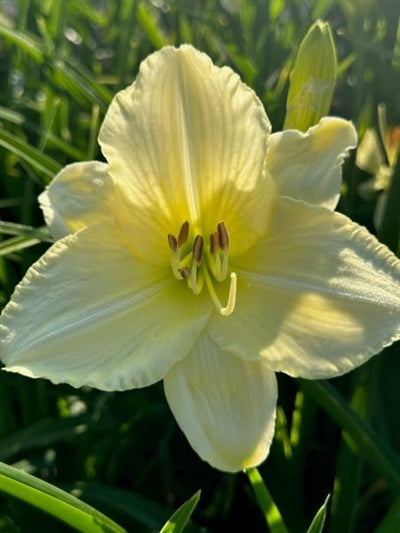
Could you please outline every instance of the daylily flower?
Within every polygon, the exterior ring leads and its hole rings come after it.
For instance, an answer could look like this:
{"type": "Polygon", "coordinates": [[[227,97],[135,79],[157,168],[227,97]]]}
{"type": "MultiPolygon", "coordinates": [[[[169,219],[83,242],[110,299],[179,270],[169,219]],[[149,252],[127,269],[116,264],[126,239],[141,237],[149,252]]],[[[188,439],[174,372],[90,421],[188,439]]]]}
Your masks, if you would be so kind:
{"type": "Polygon", "coordinates": [[[1,357],[9,371],[79,386],[88,385],[108,391],[148,386],[164,378],[165,395],[178,423],[196,452],[213,466],[232,473],[264,461],[273,436],[277,391],[275,372],[315,379],[340,375],[361,364],[400,336],[400,261],[364,229],[335,211],[341,183],[341,165],[346,151],[357,143],[353,124],[338,118],[325,118],[305,133],[292,130],[271,134],[271,125],[259,100],[231,69],[215,67],[207,56],[187,45],[178,48],[166,47],[145,59],[135,83],[115,96],[102,125],[99,140],[107,163],[91,162],[69,165],[57,176],[40,198],[47,224],[58,240],[28,271],[4,311],[1,324],[1,357]]]}
{"type": "Polygon", "coordinates": [[[361,169],[373,175],[373,177],[360,185],[359,190],[360,194],[365,197],[370,197],[372,193],[381,192],[378,198],[374,215],[374,221],[375,227],[379,229],[381,225],[386,205],[388,193],[391,183],[393,173],[397,160],[400,149],[400,126],[394,126],[388,127],[386,119],[386,107],[382,104],[378,106],[379,127],[382,144],[379,139],[378,135],[372,127],[367,129],[358,147],[356,157],[356,165],[361,169]]]}

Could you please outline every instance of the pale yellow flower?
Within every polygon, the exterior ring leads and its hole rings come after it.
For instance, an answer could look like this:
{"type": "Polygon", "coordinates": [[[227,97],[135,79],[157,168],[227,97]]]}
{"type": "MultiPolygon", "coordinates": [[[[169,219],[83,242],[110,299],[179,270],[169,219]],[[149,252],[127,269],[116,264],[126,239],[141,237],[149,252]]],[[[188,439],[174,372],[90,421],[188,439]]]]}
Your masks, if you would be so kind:
{"type": "Polygon", "coordinates": [[[400,147],[400,126],[394,126],[388,127],[386,120],[386,109],[382,103],[378,108],[379,126],[381,141],[374,129],[368,127],[357,149],[356,158],[356,165],[361,169],[373,175],[373,177],[360,185],[359,190],[360,194],[365,197],[370,197],[372,193],[380,192],[376,205],[374,216],[374,221],[375,227],[379,229],[382,223],[384,212],[386,208],[388,193],[391,184],[394,168],[396,164],[400,147]]]}
{"type": "Polygon", "coordinates": [[[312,379],[334,377],[356,367],[400,336],[400,262],[364,229],[334,211],[341,186],[341,165],[345,152],[357,143],[353,125],[339,118],[326,118],[305,133],[292,130],[270,134],[270,123],[259,100],[231,69],[215,67],[207,56],[188,46],[165,48],[144,60],[135,83],[115,96],[102,125],[99,140],[107,163],[88,162],[68,166],[57,176],[40,199],[48,225],[58,241],[29,270],[4,311],[1,323],[1,356],[8,370],[77,386],[88,385],[105,390],[122,390],[146,386],[163,379],[167,400],[179,424],[196,452],[216,468],[234,472],[264,461],[273,436],[277,392],[275,371],[312,379]]]}

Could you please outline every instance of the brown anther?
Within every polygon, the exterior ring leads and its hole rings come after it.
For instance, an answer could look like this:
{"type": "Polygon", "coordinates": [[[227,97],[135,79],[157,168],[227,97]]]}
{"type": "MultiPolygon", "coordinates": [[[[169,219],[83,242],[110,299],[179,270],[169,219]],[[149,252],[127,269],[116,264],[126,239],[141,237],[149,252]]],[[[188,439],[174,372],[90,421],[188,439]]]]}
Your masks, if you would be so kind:
{"type": "Polygon", "coordinates": [[[183,279],[187,279],[190,278],[191,274],[191,270],[187,267],[183,267],[183,268],[179,270],[181,274],[183,279]]]}
{"type": "Polygon", "coordinates": [[[179,232],[178,236],[177,243],[179,247],[183,246],[187,241],[189,233],[189,222],[185,221],[182,225],[179,232]]]}
{"type": "Polygon", "coordinates": [[[219,245],[221,249],[226,251],[228,249],[229,245],[229,237],[224,222],[220,222],[217,226],[218,238],[219,245]]]}
{"type": "Polygon", "coordinates": [[[168,234],[168,243],[170,248],[172,252],[176,252],[178,245],[177,240],[172,234],[168,234]]]}
{"type": "Polygon", "coordinates": [[[214,255],[218,252],[219,246],[218,236],[217,232],[215,232],[210,235],[210,251],[212,255],[214,255]]]}
{"type": "Polygon", "coordinates": [[[194,260],[199,266],[203,258],[203,238],[199,235],[197,235],[194,241],[192,254],[194,260]]]}

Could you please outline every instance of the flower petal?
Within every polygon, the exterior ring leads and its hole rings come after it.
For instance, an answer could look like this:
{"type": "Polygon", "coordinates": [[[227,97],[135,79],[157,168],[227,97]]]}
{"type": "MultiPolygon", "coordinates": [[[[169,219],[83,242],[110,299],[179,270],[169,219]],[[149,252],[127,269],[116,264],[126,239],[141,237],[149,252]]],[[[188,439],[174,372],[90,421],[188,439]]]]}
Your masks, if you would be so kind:
{"type": "Polygon", "coordinates": [[[117,212],[119,223],[129,236],[135,235],[134,247],[137,253],[149,260],[154,260],[153,250],[165,248],[167,233],[177,234],[183,222],[187,220],[196,231],[207,236],[216,229],[217,223],[223,219],[231,234],[237,232],[240,238],[232,239],[233,249],[251,245],[264,230],[266,223],[266,198],[260,189],[267,180],[263,175],[263,170],[267,137],[270,131],[270,124],[263,108],[255,93],[241,82],[239,76],[227,67],[221,68],[214,66],[209,58],[187,44],[178,48],[166,47],[150,56],[142,63],[139,74],[134,84],[117,94],[108,111],[100,132],[99,141],[109,165],[109,171],[114,180],[121,197],[117,212]]]}
{"type": "Polygon", "coordinates": [[[101,222],[109,217],[112,210],[113,184],[107,172],[107,164],[95,161],[70,164],[60,171],[43,193],[38,197],[46,223],[49,227],[53,237],[59,239],[88,225],[101,222]]]}
{"type": "Polygon", "coordinates": [[[66,382],[74,386],[89,385],[105,390],[121,390],[145,386],[160,380],[171,366],[191,350],[208,317],[209,303],[206,297],[196,297],[171,276],[169,270],[150,266],[134,258],[113,224],[106,222],[95,226],[90,226],[55,243],[39,261],[32,266],[4,310],[0,324],[0,340],[1,358],[10,370],[33,377],[46,377],[55,383],[66,382]]]}
{"type": "Polygon", "coordinates": [[[244,362],[228,353],[222,351],[207,337],[202,335],[190,355],[172,367],[166,376],[164,382],[166,397],[178,423],[196,452],[213,466],[225,471],[234,472],[257,465],[263,461],[268,454],[274,431],[277,394],[277,387],[274,373],[269,371],[262,362],[244,362]]]}
{"type": "Polygon", "coordinates": [[[385,163],[385,158],[384,153],[377,135],[373,129],[367,129],[357,149],[356,158],[356,165],[363,170],[373,175],[377,174],[385,163]]]}
{"type": "Polygon", "coordinates": [[[357,135],[353,125],[349,122],[339,118],[325,117],[315,126],[311,128],[304,134],[295,130],[288,130],[271,135],[268,142],[267,167],[281,195],[287,196],[331,209],[335,208],[339,199],[341,182],[341,165],[348,150],[355,147],[357,142],[357,135]]]}
{"type": "Polygon", "coordinates": [[[400,337],[400,261],[364,229],[338,213],[287,198],[281,198],[276,207],[268,236],[244,256],[240,265],[234,265],[239,280],[236,307],[231,316],[218,318],[209,323],[208,330],[221,348],[244,358],[253,359],[261,355],[272,370],[285,372],[290,375],[308,378],[327,378],[344,373],[361,364],[384,347],[400,337]]]}

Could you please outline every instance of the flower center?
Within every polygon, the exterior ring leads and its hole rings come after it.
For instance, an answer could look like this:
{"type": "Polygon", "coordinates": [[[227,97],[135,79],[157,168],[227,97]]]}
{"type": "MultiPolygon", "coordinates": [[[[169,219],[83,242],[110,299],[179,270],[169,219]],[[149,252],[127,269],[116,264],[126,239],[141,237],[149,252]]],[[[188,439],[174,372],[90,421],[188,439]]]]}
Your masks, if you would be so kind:
{"type": "Polygon", "coordinates": [[[197,234],[191,243],[189,237],[189,221],[182,224],[177,239],[173,234],[168,234],[168,242],[171,253],[171,266],[175,278],[179,280],[185,280],[194,294],[199,295],[205,285],[214,304],[222,315],[227,316],[234,311],[236,300],[237,277],[235,272],[230,272],[230,281],[228,297],[226,305],[222,305],[214,286],[214,282],[222,282],[227,278],[229,262],[229,237],[224,222],[218,223],[216,231],[209,236],[209,244],[205,246],[203,235],[197,234]]]}

